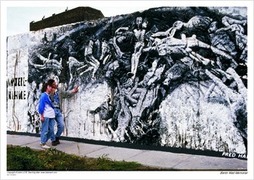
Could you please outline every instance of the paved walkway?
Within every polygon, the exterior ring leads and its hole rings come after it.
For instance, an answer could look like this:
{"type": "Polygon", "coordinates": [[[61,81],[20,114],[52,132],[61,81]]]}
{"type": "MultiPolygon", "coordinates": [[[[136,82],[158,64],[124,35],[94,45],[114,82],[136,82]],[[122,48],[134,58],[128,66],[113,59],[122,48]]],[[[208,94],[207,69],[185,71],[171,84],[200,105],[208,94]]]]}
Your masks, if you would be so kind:
{"type": "MultiPolygon", "coordinates": [[[[240,170],[244,171],[247,170],[247,160],[243,160],[235,158],[213,157],[199,155],[183,154],[184,153],[179,154],[175,153],[158,151],[148,150],[133,149],[117,147],[91,144],[79,142],[65,140],[61,140],[61,144],[54,147],[58,150],[71,154],[95,158],[106,156],[112,160],[121,161],[131,161],[138,162],[144,165],[155,167],[167,168],[177,170],[204,170],[223,171],[240,170]]],[[[39,137],[23,135],[15,135],[7,134],[7,144],[12,145],[26,146],[35,149],[41,149],[39,142],[39,137]]],[[[47,144],[50,145],[50,143],[47,144]]]]}

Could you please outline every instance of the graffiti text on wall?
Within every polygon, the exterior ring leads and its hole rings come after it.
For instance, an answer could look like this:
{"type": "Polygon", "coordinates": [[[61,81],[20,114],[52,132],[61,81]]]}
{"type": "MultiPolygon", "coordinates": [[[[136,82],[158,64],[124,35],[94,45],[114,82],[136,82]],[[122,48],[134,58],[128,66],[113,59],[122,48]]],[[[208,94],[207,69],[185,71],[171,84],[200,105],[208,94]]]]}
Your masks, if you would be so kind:
{"type": "Polygon", "coordinates": [[[26,82],[27,82],[26,78],[24,77],[14,77],[16,78],[12,78],[7,80],[8,90],[8,99],[10,99],[15,100],[13,99],[23,100],[27,98],[26,82]]]}

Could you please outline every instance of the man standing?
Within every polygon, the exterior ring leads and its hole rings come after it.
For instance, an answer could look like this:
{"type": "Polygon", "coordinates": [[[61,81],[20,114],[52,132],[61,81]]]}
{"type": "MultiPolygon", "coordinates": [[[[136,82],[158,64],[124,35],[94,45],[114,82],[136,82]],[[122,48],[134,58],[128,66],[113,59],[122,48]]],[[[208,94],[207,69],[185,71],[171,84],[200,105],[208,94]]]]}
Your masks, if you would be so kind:
{"type": "Polygon", "coordinates": [[[64,122],[62,112],[61,113],[62,101],[60,101],[64,98],[69,98],[71,97],[78,92],[78,87],[75,87],[73,90],[69,91],[65,91],[62,87],[58,87],[57,83],[55,81],[53,84],[54,91],[50,96],[52,102],[54,107],[55,113],[55,119],[57,123],[57,131],[55,135],[55,141],[52,142],[52,145],[55,146],[58,144],[60,144],[60,142],[59,140],[62,133],[64,129],[64,122]]]}

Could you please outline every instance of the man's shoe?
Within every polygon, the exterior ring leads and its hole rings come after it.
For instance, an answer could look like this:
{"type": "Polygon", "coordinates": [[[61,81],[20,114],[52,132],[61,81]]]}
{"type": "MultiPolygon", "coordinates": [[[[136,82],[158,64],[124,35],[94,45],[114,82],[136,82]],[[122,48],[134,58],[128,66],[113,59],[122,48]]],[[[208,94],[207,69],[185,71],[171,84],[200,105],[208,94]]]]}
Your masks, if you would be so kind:
{"type": "Polygon", "coordinates": [[[52,146],[55,146],[59,144],[56,140],[54,141],[52,141],[52,146]]]}
{"type": "Polygon", "coordinates": [[[58,143],[56,144],[60,144],[59,137],[58,138],[57,136],[55,141],[58,143]]]}
{"type": "Polygon", "coordinates": [[[50,149],[50,147],[45,144],[42,144],[41,142],[40,146],[44,149],[50,149]]]}

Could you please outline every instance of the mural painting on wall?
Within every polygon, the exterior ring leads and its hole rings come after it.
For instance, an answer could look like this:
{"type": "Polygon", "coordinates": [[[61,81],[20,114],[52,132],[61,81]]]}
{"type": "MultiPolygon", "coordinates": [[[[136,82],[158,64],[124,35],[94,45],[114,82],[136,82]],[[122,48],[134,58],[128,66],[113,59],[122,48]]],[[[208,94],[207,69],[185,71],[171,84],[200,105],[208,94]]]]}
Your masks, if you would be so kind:
{"type": "MultiPolygon", "coordinates": [[[[16,119],[22,127],[17,130],[13,125],[8,128],[12,130],[39,133],[39,117],[37,111],[37,106],[42,83],[51,78],[57,79],[60,87],[68,91],[79,85],[79,92],[73,97],[63,100],[62,109],[64,116],[65,126],[64,135],[70,137],[77,137],[87,139],[122,142],[145,145],[171,147],[201,150],[209,150],[230,153],[247,153],[247,147],[247,8],[214,8],[198,7],[194,8],[161,7],[125,15],[105,18],[94,21],[77,23],[38,31],[29,33],[26,60],[28,72],[26,83],[28,88],[26,93],[27,111],[27,118],[9,118],[8,122],[16,119]]],[[[10,77],[7,88],[11,86],[10,77]]]]}

